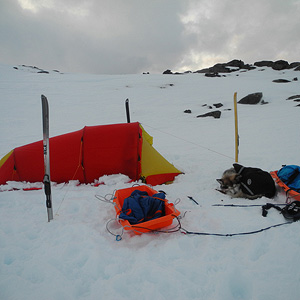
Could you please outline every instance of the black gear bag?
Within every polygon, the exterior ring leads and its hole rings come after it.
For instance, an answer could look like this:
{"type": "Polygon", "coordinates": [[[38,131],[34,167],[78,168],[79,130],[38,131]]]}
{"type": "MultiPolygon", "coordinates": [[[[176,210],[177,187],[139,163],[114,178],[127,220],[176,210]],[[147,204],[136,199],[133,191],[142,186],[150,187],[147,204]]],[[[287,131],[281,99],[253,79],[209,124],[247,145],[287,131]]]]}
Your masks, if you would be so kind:
{"type": "Polygon", "coordinates": [[[265,218],[267,216],[268,212],[269,209],[273,207],[274,208],[278,210],[284,217],[286,219],[289,221],[296,221],[300,220],[300,201],[293,201],[282,208],[273,204],[269,203],[265,204],[267,205],[262,206],[262,214],[265,218]]]}

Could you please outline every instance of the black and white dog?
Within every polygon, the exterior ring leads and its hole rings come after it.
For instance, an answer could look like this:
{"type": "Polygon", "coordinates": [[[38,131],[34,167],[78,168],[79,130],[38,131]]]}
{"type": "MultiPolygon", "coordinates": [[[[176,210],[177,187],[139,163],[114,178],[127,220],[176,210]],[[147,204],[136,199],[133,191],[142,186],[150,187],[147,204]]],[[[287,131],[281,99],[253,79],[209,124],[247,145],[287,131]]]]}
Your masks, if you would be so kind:
{"type": "Polygon", "coordinates": [[[224,171],[222,178],[216,180],[220,183],[220,187],[219,191],[232,197],[233,198],[240,198],[255,199],[264,196],[268,198],[273,198],[276,193],[276,188],[275,183],[272,177],[269,173],[258,168],[245,167],[241,165],[237,164],[233,164],[233,168],[224,171]]]}

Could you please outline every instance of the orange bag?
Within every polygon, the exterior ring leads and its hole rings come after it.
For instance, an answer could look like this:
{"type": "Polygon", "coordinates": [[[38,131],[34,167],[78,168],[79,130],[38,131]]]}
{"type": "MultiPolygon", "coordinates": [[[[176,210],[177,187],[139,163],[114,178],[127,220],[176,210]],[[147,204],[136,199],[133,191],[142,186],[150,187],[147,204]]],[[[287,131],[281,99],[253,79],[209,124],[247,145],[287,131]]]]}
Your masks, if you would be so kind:
{"type": "Polygon", "coordinates": [[[285,202],[289,203],[295,200],[298,201],[300,201],[300,193],[297,192],[288,187],[285,183],[283,183],[277,175],[277,172],[279,171],[274,171],[269,173],[271,174],[271,175],[275,181],[277,185],[283,189],[286,193],[287,201],[285,202]],[[291,198],[293,199],[290,199],[291,198]]]}

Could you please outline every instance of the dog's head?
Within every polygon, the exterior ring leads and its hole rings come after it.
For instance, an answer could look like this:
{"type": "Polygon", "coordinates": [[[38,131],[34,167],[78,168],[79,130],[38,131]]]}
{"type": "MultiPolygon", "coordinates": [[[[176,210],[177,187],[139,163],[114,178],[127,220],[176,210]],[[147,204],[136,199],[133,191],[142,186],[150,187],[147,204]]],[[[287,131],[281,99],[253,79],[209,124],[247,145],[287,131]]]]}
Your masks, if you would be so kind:
{"type": "Polygon", "coordinates": [[[220,188],[223,190],[234,187],[235,185],[239,183],[239,176],[233,167],[229,169],[224,171],[224,172],[221,179],[217,179],[217,180],[220,184],[220,188]]]}

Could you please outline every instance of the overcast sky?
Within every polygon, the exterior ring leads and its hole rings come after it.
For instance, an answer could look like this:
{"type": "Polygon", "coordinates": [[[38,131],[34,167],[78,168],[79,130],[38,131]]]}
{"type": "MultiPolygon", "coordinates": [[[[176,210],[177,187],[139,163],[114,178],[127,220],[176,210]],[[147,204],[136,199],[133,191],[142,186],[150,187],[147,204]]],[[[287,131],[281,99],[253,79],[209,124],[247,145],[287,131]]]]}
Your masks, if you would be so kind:
{"type": "Polygon", "coordinates": [[[195,71],[219,62],[227,62],[233,59],[242,59],[246,64],[261,60],[274,60],[283,59],[291,62],[300,61],[300,0],[0,0],[0,63],[16,65],[24,64],[46,69],[57,69],[63,72],[77,72],[107,74],[142,73],[142,72],[161,73],[168,68],[174,71],[195,71]]]}

